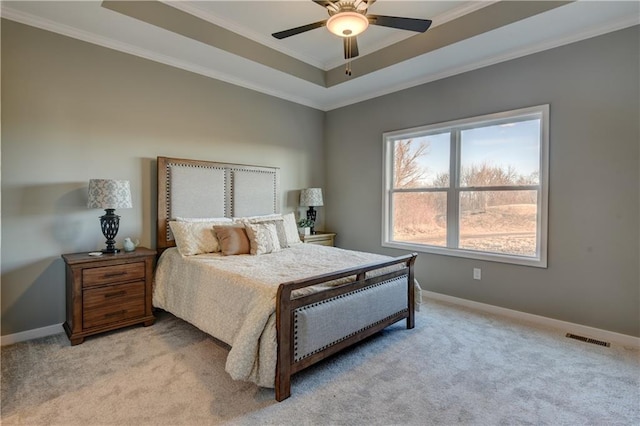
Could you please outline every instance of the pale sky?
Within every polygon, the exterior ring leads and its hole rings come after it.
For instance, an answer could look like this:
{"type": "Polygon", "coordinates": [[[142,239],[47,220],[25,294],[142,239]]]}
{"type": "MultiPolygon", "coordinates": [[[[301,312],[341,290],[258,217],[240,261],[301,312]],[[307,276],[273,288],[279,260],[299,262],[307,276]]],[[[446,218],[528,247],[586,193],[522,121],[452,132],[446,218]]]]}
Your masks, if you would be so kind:
{"type": "MultiPolygon", "coordinates": [[[[540,145],[540,119],[535,119],[504,125],[497,125],[465,130],[462,133],[461,163],[463,167],[473,164],[480,165],[484,163],[506,169],[510,165],[514,167],[518,174],[526,176],[539,169],[540,145]]],[[[420,158],[420,163],[427,168],[429,181],[435,178],[437,174],[449,172],[449,158],[450,138],[449,133],[442,133],[413,139],[412,145],[417,147],[421,141],[430,141],[430,147],[427,154],[420,158]]]]}

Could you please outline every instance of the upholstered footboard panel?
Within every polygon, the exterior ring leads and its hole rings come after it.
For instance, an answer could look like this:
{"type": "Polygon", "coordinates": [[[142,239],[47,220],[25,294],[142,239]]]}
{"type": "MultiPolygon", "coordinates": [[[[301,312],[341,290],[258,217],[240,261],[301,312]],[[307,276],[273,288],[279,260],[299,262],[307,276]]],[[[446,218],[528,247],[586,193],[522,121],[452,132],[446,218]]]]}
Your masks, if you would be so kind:
{"type": "Polygon", "coordinates": [[[292,375],[368,337],[394,323],[406,319],[406,329],[413,329],[415,324],[414,305],[415,300],[414,265],[417,254],[413,253],[407,255],[300,280],[283,283],[278,288],[276,311],[276,324],[278,348],[275,387],[276,400],[281,401],[290,396],[292,375]],[[293,292],[304,288],[329,284],[328,289],[294,297],[293,292]],[[350,276],[352,281],[342,282],[350,276]]]}
{"type": "Polygon", "coordinates": [[[408,310],[407,291],[407,285],[408,275],[381,282],[375,285],[295,309],[293,318],[294,326],[293,359],[297,362],[344,340],[355,334],[373,326],[397,314],[408,310]]]}

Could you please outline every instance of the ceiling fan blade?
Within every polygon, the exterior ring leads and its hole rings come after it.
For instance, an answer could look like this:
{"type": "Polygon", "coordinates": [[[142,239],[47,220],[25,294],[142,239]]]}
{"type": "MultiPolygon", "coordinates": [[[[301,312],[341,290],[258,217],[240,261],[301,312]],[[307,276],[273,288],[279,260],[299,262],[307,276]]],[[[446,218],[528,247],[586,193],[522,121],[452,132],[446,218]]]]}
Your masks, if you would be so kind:
{"type": "Polygon", "coordinates": [[[344,56],[346,60],[351,59],[359,56],[359,52],[357,42],[356,36],[351,37],[346,37],[343,39],[344,51],[344,56]]]}
{"type": "Polygon", "coordinates": [[[311,30],[325,26],[327,21],[321,21],[290,29],[278,32],[272,34],[272,36],[278,39],[282,39],[302,33],[311,30]]]}
{"type": "Polygon", "coordinates": [[[399,17],[376,15],[367,15],[370,24],[418,32],[425,32],[431,25],[432,21],[427,19],[423,19],[399,17]]]}

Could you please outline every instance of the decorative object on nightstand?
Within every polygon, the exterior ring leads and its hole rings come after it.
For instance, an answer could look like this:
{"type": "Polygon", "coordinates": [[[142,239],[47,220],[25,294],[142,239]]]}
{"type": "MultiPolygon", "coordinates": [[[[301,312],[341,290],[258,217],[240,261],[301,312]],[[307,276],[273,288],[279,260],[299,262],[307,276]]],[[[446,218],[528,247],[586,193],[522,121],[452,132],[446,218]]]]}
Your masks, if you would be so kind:
{"type": "Polygon", "coordinates": [[[123,246],[123,248],[125,252],[130,252],[135,251],[136,248],[139,244],[139,240],[136,240],[134,243],[129,236],[124,239],[123,246]]]}
{"type": "Polygon", "coordinates": [[[310,235],[301,235],[300,237],[302,242],[308,244],[312,244],[330,246],[334,246],[334,243],[336,234],[328,232],[321,232],[319,231],[314,234],[310,235]]]}
{"type": "Polygon", "coordinates": [[[314,222],[312,220],[308,219],[301,218],[298,222],[297,224],[298,226],[298,230],[300,235],[311,235],[311,230],[312,230],[314,226],[314,222]]]}
{"type": "Polygon", "coordinates": [[[125,180],[97,179],[91,179],[89,183],[87,208],[96,208],[105,209],[105,215],[100,217],[101,229],[106,239],[106,248],[101,251],[105,253],[116,253],[120,250],[115,247],[115,238],[119,229],[119,216],[114,213],[116,208],[131,208],[132,206],[130,187],[129,181],[125,180]]]}
{"type": "MultiPolygon", "coordinates": [[[[307,218],[315,223],[316,219],[317,212],[313,207],[323,206],[322,188],[307,188],[301,190],[300,197],[300,206],[308,206],[309,208],[307,211],[307,218]]],[[[314,227],[312,224],[311,229],[311,234],[315,233],[314,227]]]]}
{"type": "Polygon", "coordinates": [[[103,254],[95,257],[90,253],[62,254],[65,263],[66,273],[66,320],[63,327],[73,346],[82,343],[87,336],[136,324],[142,323],[146,326],[152,325],[155,320],[152,311],[152,291],[153,267],[157,251],[139,246],[133,253],[103,254]]]}

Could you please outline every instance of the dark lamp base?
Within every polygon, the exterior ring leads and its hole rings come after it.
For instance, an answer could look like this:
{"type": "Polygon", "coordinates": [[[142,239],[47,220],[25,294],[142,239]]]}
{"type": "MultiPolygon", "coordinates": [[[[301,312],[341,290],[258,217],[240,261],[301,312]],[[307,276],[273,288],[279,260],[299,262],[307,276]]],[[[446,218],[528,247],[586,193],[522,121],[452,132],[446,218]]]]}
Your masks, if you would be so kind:
{"type": "Polygon", "coordinates": [[[106,248],[101,251],[104,253],[108,253],[112,254],[117,253],[121,250],[115,248],[115,238],[118,232],[119,226],[119,216],[114,213],[115,209],[105,209],[105,215],[101,216],[100,219],[101,227],[103,234],[107,240],[106,241],[106,248]]]}

